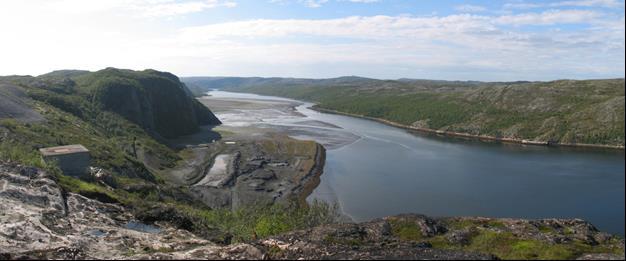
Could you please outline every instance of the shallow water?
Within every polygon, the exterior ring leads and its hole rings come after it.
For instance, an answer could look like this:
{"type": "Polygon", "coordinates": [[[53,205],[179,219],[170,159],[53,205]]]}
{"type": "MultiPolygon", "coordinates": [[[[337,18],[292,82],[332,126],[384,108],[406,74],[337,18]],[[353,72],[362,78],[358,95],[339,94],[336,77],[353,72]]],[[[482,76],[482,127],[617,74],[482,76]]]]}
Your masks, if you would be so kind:
{"type": "Polygon", "coordinates": [[[124,226],[128,229],[142,232],[154,234],[157,234],[161,232],[161,229],[155,226],[139,222],[131,221],[124,226]]]}
{"type": "MultiPolygon", "coordinates": [[[[624,177],[625,163],[623,151],[611,151],[555,148],[551,147],[494,144],[456,139],[426,136],[367,120],[344,116],[316,112],[309,109],[310,103],[302,103],[296,110],[307,118],[284,115],[258,124],[276,125],[278,129],[290,129],[295,138],[313,139],[323,144],[334,141],[327,153],[327,159],[321,184],[310,197],[338,203],[344,212],[356,221],[363,221],[384,216],[410,212],[436,216],[473,216],[535,218],[582,218],[590,221],[601,230],[624,236],[624,177]],[[334,126],[325,128],[323,124],[298,125],[304,121],[320,121],[334,126]],[[332,139],[334,133],[342,142],[332,139]],[[301,129],[301,133],[294,133],[292,129],[301,129]]],[[[288,99],[237,93],[211,92],[214,96],[250,99],[274,99],[284,101],[288,99]]]]}

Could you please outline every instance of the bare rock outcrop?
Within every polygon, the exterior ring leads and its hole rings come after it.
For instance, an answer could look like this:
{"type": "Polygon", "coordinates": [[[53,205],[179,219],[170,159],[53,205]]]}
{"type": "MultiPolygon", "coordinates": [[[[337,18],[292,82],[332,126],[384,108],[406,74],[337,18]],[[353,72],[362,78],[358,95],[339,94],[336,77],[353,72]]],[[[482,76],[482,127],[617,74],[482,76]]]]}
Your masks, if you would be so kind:
{"type": "Polygon", "coordinates": [[[412,214],[393,216],[362,223],[330,224],[261,239],[251,242],[226,245],[219,245],[184,229],[175,213],[164,212],[154,213],[162,218],[149,225],[135,219],[151,222],[145,218],[133,216],[129,210],[120,205],[102,202],[64,191],[56,182],[55,177],[39,169],[0,162],[0,255],[0,259],[216,259],[224,260],[259,259],[456,259],[488,260],[501,258],[510,259],[624,259],[624,242],[621,238],[600,232],[588,222],[576,219],[548,219],[536,220],[481,218],[473,217],[436,218],[412,214]]]}
{"type": "MultiPolygon", "coordinates": [[[[201,251],[212,254],[214,258],[219,258],[238,246],[221,247],[198,237],[185,230],[177,229],[167,224],[152,226],[137,222],[127,209],[115,204],[104,203],[72,193],[65,193],[50,175],[41,170],[15,165],[0,165],[0,250],[0,256],[5,259],[132,259],[151,254],[166,252],[178,253],[175,257],[184,258],[193,258],[194,253],[201,251]]],[[[202,257],[212,256],[208,254],[202,257]]]]}

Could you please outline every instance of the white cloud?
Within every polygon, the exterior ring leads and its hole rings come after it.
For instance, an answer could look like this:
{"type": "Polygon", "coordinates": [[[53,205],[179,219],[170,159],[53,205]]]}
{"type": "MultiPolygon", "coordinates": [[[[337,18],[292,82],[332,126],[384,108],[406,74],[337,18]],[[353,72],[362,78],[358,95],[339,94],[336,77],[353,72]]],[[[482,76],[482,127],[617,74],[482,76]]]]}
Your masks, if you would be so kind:
{"type": "Polygon", "coordinates": [[[551,10],[540,13],[526,13],[514,15],[501,16],[494,20],[497,23],[515,25],[517,26],[522,25],[543,25],[562,24],[583,23],[587,23],[591,22],[595,19],[602,16],[600,13],[586,10],[551,10]]]}
{"type": "Polygon", "coordinates": [[[470,15],[454,15],[443,17],[393,17],[389,16],[349,17],[336,19],[312,20],[291,19],[287,20],[271,20],[265,19],[215,24],[211,25],[185,28],[181,32],[180,39],[185,42],[192,43],[211,41],[233,37],[237,38],[260,39],[269,37],[275,39],[302,36],[329,37],[349,38],[367,40],[392,40],[409,41],[419,39],[426,41],[437,39],[446,39],[465,41],[471,36],[480,37],[484,34],[495,32],[496,28],[489,22],[488,18],[470,15]]]}
{"type": "MultiPolygon", "coordinates": [[[[127,0],[111,0],[87,3],[77,0],[50,3],[43,0],[39,2],[16,1],[4,2],[0,12],[0,30],[5,37],[0,43],[0,75],[19,73],[39,74],[57,69],[70,68],[95,70],[110,66],[137,69],[152,68],[170,71],[182,75],[239,75],[313,77],[328,77],[344,75],[359,75],[384,78],[408,77],[486,80],[530,80],[562,78],[619,77],[624,75],[624,15],[607,15],[601,10],[554,10],[495,16],[488,13],[422,17],[410,16],[355,16],[332,19],[255,19],[216,23],[199,26],[180,27],[179,21],[172,22],[160,18],[194,12],[209,6],[172,8],[169,12],[149,11],[156,6],[183,3],[170,0],[152,0],[132,1],[136,6],[129,6],[127,0]],[[570,23],[586,25],[577,30],[559,30],[559,26],[570,23]],[[526,30],[525,25],[544,25],[541,30],[526,30]]],[[[193,2],[209,3],[205,1],[184,1],[193,2]]]]}
{"type": "Polygon", "coordinates": [[[182,29],[177,41],[184,45],[194,46],[208,53],[219,53],[219,60],[211,61],[229,65],[233,61],[249,65],[253,64],[291,73],[295,65],[325,64],[318,73],[328,76],[329,70],[339,75],[349,73],[341,65],[349,64],[348,68],[356,68],[360,66],[382,68],[396,68],[388,71],[370,72],[366,68],[361,70],[369,73],[401,76],[408,71],[445,72],[458,79],[487,79],[504,80],[527,79],[544,79],[550,77],[548,72],[572,78],[593,73],[597,75],[623,75],[624,34],[623,17],[617,21],[604,19],[601,14],[588,11],[564,10],[554,10],[541,13],[533,13],[505,16],[455,15],[432,17],[378,16],[315,20],[292,19],[288,20],[275,20],[263,19],[216,24],[182,29]],[[529,32],[506,29],[501,25],[546,25],[575,23],[588,22],[593,28],[574,33],[552,30],[544,32],[529,32]],[[298,43],[290,39],[306,37],[308,43],[298,43]],[[349,44],[331,39],[351,39],[349,44]]]}
{"type": "Polygon", "coordinates": [[[507,3],[503,5],[504,9],[530,9],[544,7],[542,6],[544,5],[535,3],[519,2],[515,2],[511,3],[507,3]]]}
{"type": "Polygon", "coordinates": [[[335,19],[314,20],[298,19],[288,19],[280,20],[262,19],[214,24],[203,26],[183,28],[182,37],[197,40],[196,35],[206,39],[215,39],[223,37],[281,37],[297,35],[306,35],[336,37],[351,37],[365,39],[375,39],[393,37],[408,38],[442,36],[452,35],[461,33],[466,34],[474,33],[482,35],[496,31],[498,25],[541,25],[583,23],[590,23],[603,16],[597,12],[581,10],[553,10],[540,13],[528,13],[493,17],[467,14],[432,17],[386,16],[377,16],[361,17],[357,16],[335,19]]]}
{"type": "MultiPolygon", "coordinates": [[[[280,4],[282,5],[287,4],[293,2],[297,2],[303,4],[308,7],[313,8],[317,8],[321,7],[325,4],[330,2],[330,0],[270,0],[267,2],[271,3],[280,4]]],[[[341,2],[362,3],[373,3],[382,2],[382,0],[336,0],[334,1],[341,2]]]]}
{"type": "Polygon", "coordinates": [[[624,2],[617,0],[570,0],[566,1],[561,1],[549,3],[540,3],[520,1],[503,4],[505,9],[525,9],[559,7],[602,7],[611,8],[624,7],[624,2]]]}
{"type": "Polygon", "coordinates": [[[328,0],[327,0],[300,0],[307,6],[313,8],[317,8],[323,6],[321,5],[328,2],[328,0]]]}
{"type": "Polygon", "coordinates": [[[479,12],[483,12],[487,10],[485,7],[476,5],[471,5],[465,4],[467,5],[460,5],[455,7],[456,10],[462,12],[474,13],[479,12]]]}
{"type": "Polygon", "coordinates": [[[209,0],[202,1],[188,1],[184,2],[168,1],[163,3],[153,4],[139,4],[131,5],[131,7],[135,9],[145,16],[155,17],[162,16],[171,16],[202,12],[203,10],[219,7],[234,7],[237,5],[236,2],[231,1],[209,0]]]}
{"type": "Polygon", "coordinates": [[[347,1],[355,3],[371,3],[380,2],[383,0],[345,0],[347,1]]]}
{"type": "Polygon", "coordinates": [[[570,1],[564,1],[551,4],[549,5],[554,7],[565,6],[577,6],[588,7],[593,6],[612,7],[616,7],[623,6],[623,3],[619,1],[615,0],[574,0],[570,1]]]}
{"type": "Polygon", "coordinates": [[[220,7],[236,7],[236,2],[232,0],[186,0],[182,1],[178,0],[118,0],[96,1],[74,0],[34,0],[32,1],[15,1],[3,2],[3,9],[7,10],[20,10],[23,12],[29,12],[29,10],[48,10],[50,13],[76,15],[84,15],[96,13],[113,12],[119,12],[128,13],[137,16],[159,17],[166,16],[174,16],[200,12],[213,8],[220,7]]]}

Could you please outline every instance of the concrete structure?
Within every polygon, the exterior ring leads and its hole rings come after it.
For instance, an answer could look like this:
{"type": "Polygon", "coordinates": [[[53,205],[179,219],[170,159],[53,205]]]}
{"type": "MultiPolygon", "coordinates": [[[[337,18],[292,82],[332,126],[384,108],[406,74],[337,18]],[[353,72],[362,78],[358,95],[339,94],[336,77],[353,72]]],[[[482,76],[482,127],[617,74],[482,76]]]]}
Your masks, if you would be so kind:
{"type": "Polygon", "coordinates": [[[91,160],[89,152],[84,146],[77,144],[75,145],[71,145],[65,146],[44,148],[40,149],[40,152],[44,161],[49,162],[55,162],[63,172],[65,175],[74,176],[79,176],[84,175],[88,172],[88,168],[91,160]]]}

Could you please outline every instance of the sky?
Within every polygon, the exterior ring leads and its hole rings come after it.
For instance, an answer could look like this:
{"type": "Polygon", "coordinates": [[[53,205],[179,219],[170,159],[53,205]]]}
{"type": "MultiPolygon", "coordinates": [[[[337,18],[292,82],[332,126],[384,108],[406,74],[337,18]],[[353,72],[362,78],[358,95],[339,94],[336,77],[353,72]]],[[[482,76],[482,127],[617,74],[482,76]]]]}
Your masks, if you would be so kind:
{"type": "Polygon", "coordinates": [[[625,69],[624,0],[504,0],[500,1],[418,0],[1,0],[0,8],[0,75],[37,75],[60,69],[96,70],[113,67],[141,70],[149,68],[171,72],[180,76],[246,76],[328,78],[351,75],[383,79],[412,78],[428,79],[499,81],[610,78],[623,78],[625,69]]]}

